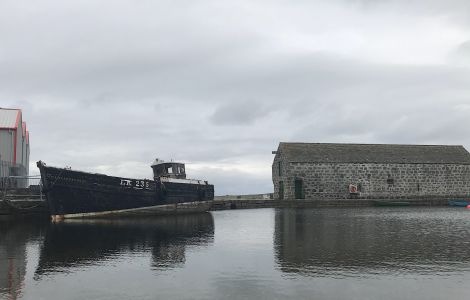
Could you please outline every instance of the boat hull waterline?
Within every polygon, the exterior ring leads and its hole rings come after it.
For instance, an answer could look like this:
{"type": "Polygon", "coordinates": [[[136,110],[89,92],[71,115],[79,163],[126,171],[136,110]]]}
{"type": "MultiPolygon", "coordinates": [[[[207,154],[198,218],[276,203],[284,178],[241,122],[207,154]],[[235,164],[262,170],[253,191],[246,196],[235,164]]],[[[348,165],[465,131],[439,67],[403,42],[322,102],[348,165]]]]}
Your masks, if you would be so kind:
{"type": "Polygon", "coordinates": [[[140,217],[158,215],[185,214],[183,213],[199,213],[206,212],[211,209],[212,201],[201,201],[197,202],[190,202],[170,204],[136,208],[117,210],[96,212],[55,215],[50,216],[54,220],[71,219],[84,218],[93,218],[126,217],[138,216],[140,217]]]}

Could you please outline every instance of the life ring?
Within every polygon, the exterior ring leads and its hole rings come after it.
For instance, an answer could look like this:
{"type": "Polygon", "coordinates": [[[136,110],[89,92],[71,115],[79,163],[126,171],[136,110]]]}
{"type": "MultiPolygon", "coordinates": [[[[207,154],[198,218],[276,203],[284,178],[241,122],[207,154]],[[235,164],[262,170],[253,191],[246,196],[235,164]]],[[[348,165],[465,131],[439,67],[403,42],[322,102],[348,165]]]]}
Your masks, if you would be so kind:
{"type": "Polygon", "coordinates": [[[350,184],[349,187],[349,193],[352,194],[357,194],[358,192],[358,190],[357,185],[350,184]]]}

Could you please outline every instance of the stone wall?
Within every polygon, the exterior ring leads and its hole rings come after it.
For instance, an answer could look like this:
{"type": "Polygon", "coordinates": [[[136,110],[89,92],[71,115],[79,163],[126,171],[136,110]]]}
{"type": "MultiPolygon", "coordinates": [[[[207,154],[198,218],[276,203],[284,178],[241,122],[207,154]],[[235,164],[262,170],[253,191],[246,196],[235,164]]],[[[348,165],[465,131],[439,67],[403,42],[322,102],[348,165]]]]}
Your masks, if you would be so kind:
{"type": "MultiPolygon", "coordinates": [[[[287,182],[287,179],[289,173],[290,175],[289,168],[290,166],[281,156],[278,152],[274,158],[272,166],[272,178],[274,187],[273,196],[274,199],[279,199],[279,182],[282,181],[284,182],[284,186],[287,182]],[[281,174],[278,172],[281,171],[281,174]]],[[[293,183],[293,179],[292,179],[292,185],[293,183]]],[[[284,191],[285,189],[287,187],[284,187],[284,191]]],[[[286,197],[283,198],[286,199],[286,197]]]]}
{"type": "Polygon", "coordinates": [[[420,198],[425,197],[450,197],[461,198],[470,196],[470,165],[448,164],[397,164],[349,163],[290,163],[286,164],[276,157],[273,163],[274,198],[279,200],[279,181],[284,181],[284,199],[295,199],[295,193],[294,181],[300,178],[303,182],[303,193],[305,199],[347,199],[351,198],[366,199],[420,198]],[[359,194],[349,194],[349,184],[357,185],[359,189],[359,194]],[[278,170],[279,160],[283,169],[280,176],[278,170]]]}

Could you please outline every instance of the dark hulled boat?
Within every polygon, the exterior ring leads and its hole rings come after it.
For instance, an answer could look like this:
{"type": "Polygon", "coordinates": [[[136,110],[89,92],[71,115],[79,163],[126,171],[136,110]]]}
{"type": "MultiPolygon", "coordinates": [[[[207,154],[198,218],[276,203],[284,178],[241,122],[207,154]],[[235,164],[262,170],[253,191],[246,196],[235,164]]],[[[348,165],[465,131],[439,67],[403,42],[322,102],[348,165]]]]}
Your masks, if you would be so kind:
{"type": "Polygon", "coordinates": [[[470,205],[470,201],[460,200],[450,200],[452,201],[448,201],[448,205],[451,206],[464,207],[468,207],[466,206],[470,205]]]}
{"type": "Polygon", "coordinates": [[[40,170],[42,183],[52,219],[78,217],[95,217],[115,215],[141,215],[174,213],[208,211],[210,202],[214,197],[214,186],[203,180],[186,179],[185,164],[173,162],[165,162],[157,159],[152,165],[154,180],[125,178],[72,170],[68,168],[59,168],[47,166],[44,162],[40,161],[36,164],[40,170]]]}

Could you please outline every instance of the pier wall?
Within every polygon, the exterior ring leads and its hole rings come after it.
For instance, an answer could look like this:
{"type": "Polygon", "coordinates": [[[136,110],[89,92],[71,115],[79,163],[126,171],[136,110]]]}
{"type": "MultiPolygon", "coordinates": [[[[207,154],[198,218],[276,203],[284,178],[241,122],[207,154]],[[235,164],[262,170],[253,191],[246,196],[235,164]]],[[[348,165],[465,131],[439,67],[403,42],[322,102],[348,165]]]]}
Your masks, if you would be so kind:
{"type": "Polygon", "coordinates": [[[273,199],[273,193],[264,193],[262,194],[256,194],[236,195],[230,195],[216,196],[215,195],[214,200],[266,200],[273,199]]]}
{"type": "MultiPolygon", "coordinates": [[[[282,201],[270,199],[219,199],[213,201],[210,207],[211,211],[238,209],[273,208],[311,208],[334,207],[369,207],[376,206],[375,201],[382,201],[385,199],[338,199],[304,200],[286,200],[282,201]]],[[[29,214],[36,214],[47,216],[48,212],[45,202],[38,200],[16,200],[12,201],[12,206],[0,200],[0,216],[5,215],[15,215],[19,216],[29,214]],[[15,208],[23,208],[21,211],[15,208]]],[[[448,201],[456,199],[437,197],[423,197],[421,198],[407,199],[399,200],[409,202],[409,206],[448,206],[448,201]]],[[[465,200],[469,201],[470,198],[464,198],[465,200]]],[[[392,198],[387,200],[393,201],[392,198]]],[[[138,217],[137,213],[134,217],[138,217]]]]}

